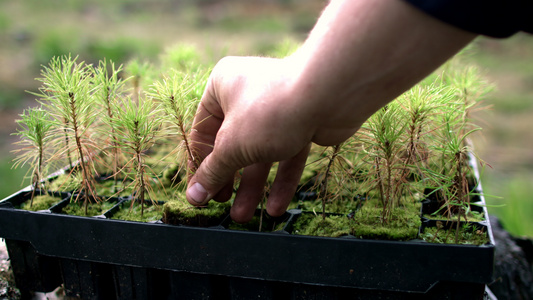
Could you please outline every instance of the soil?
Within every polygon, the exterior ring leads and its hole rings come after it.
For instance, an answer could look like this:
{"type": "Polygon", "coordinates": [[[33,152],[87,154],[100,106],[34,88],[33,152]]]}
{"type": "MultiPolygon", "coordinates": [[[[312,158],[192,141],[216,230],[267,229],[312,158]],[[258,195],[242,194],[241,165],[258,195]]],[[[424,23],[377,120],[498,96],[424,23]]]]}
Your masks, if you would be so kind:
{"type": "Polygon", "coordinates": [[[8,300],[13,299],[19,299],[21,296],[13,281],[13,275],[10,269],[9,260],[7,250],[5,244],[3,240],[1,240],[0,245],[0,299],[4,299],[8,300]]]}

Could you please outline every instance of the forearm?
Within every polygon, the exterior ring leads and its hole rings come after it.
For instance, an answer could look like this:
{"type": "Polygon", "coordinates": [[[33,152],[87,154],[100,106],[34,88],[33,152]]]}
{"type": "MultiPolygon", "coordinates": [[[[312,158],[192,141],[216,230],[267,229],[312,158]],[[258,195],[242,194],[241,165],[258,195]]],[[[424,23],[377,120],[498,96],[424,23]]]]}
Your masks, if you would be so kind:
{"type": "Polygon", "coordinates": [[[306,101],[305,107],[310,108],[309,117],[319,128],[313,139],[315,143],[330,145],[341,141],[342,137],[329,138],[328,129],[346,129],[347,135],[359,127],[371,114],[425,77],[473,39],[476,35],[458,29],[426,15],[400,0],[334,0],[329,4],[305,43],[297,52],[286,60],[296,71],[292,94],[300,96],[295,102],[306,101]]]}

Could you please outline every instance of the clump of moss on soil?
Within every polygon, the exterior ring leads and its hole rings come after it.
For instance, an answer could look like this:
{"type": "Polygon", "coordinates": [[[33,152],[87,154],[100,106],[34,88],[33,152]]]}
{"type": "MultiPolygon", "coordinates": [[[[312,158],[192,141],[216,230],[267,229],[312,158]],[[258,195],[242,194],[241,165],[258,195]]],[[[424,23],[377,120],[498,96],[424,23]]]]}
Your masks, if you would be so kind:
{"type": "Polygon", "coordinates": [[[320,236],[337,237],[345,235],[351,235],[359,238],[387,240],[409,240],[417,238],[418,231],[421,224],[420,215],[420,203],[407,203],[393,209],[391,219],[384,221],[382,219],[382,207],[376,200],[366,202],[354,215],[329,215],[324,219],[321,214],[305,214],[299,217],[293,228],[294,234],[320,236]]]}
{"type": "MultiPolygon", "coordinates": [[[[326,201],[326,207],[327,211],[331,213],[339,213],[344,214],[342,213],[356,212],[365,200],[361,198],[356,198],[348,199],[342,198],[344,199],[337,199],[333,201],[326,201]]],[[[318,213],[322,211],[322,200],[318,199],[314,199],[316,200],[311,200],[299,201],[299,208],[305,211],[314,211],[318,213]]]]}
{"type": "Polygon", "coordinates": [[[77,190],[80,186],[80,182],[79,180],[75,178],[75,175],[63,174],[59,174],[50,184],[49,189],[53,191],[67,192],[77,190]]]}
{"type": "MultiPolygon", "coordinates": [[[[133,185],[131,185],[131,181],[118,180],[115,187],[114,179],[109,179],[107,180],[98,180],[95,185],[96,193],[97,195],[111,197],[127,196],[132,194],[133,189],[133,185]]],[[[56,191],[69,192],[78,190],[80,186],[80,179],[73,174],[61,174],[50,183],[49,190],[56,191]]]]}
{"type": "Polygon", "coordinates": [[[144,222],[148,222],[161,220],[163,215],[163,211],[162,206],[157,203],[145,203],[142,216],[141,215],[141,207],[140,203],[136,203],[131,207],[131,201],[122,204],[120,210],[114,214],[111,218],[116,219],[131,221],[144,222]]]}
{"type": "Polygon", "coordinates": [[[60,197],[56,197],[51,195],[37,195],[39,196],[34,196],[33,201],[33,205],[31,205],[31,200],[29,200],[25,202],[21,205],[21,209],[25,210],[34,211],[44,210],[48,209],[55,204],[62,200],[60,197]]]}
{"type": "Polygon", "coordinates": [[[101,215],[105,212],[113,207],[116,203],[109,201],[101,201],[97,203],[89,203],[87,209],[87,213],[85,213],[85,205],[82,200],[76,201],[73,199],[68,205],[63,208],[61,212],[69,215],[84,216],[90,217],[95,216],[101,215]]]}
{"type": "Polygon", "coordinates": [[[385,221],[382,220],[382,213],[383,209],[380,204],[377,204],[378,201],[370,201],[362,206],[360,210],[356,212],[354,218],[353,235],[358,237],[372,239],[396,240],[400,241],[407,240],[416,239],[418,234],[419,228],[421,224],[420,213],[421,202],[407,202],[392,209],[391,217],[385,221]]]}
{"type": "Polygon", "coordinates": [[[456,233],[456,228],[444,229],[440,229],[436,227],[425,228],[423,232],[420,237],[425,241],[431,243],[448,244],[475,245],[478,246],[486,244],[490,242],[486,231],[481,229],[476,228],[473,226],[469,225],[459,229],[459,240],[457,243],[455,239],[456,233]]]}
{"type": "MultiPolygon", "coordinates": [[[[485,218],[483,212],[469,211],[466,215],[468,221],[471,222],[478,222],[485,221],[485,218]]],[[[439,213],[436,213],[432,214],[424,214],[423,217],[432,220],[448,220],[446,219],[452,220],[456,220],[458,216],[454,215],[450,216],[452,217],[447,217],[441,216],[443,215],[439,213]]],[[[463,216],[460,217],[463,219],[463,216]]]]}
{"type": "Polygon", "coordinates": [[[293,227],[293,233],[299,235],[323,236],[332,237],[338,237],[347,235],[351,235],[352,231],[351,226],[351,220],[347,216],[341,215],[329,215],[324,219],[321,215],[307,214],[302,214],[298,218],[293,227]]]}
{"type": "Polygon", "coordinates": [[[178,199],[167,201],[163,207],[163,222],[168,224],[179,225],[177,224],[184,225],[206,227],[218,225],[223,220],[224,216],[228,214],[231,207],[230,201],[221,203],[214,201],[210,201],[206,206],[198,207],[192,206],[183,197],[178,199]]]}

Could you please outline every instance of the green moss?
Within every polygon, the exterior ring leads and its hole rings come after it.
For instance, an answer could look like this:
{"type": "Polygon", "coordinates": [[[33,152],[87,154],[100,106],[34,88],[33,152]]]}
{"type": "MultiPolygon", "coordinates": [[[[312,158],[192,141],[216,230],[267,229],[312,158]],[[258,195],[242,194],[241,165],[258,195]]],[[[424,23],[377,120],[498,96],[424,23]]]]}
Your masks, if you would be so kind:
{"type": "MultiPolygon", "coordinates": [[[[116,190],[114,187],[114,182],[112,178],[108,180],[99,181],[95,184],[96,194],[100,196],[114,197],[125,196],[131,195],[133,188],[132,184],[130,186],[131,181],[123,181],[121,180],[117,181],[116,190]]],[[[52,191],[74,191],[78,190],[80,186],[81,178],[78,176],[70,174],[61,174],[50,183],[49,189],[52,191]]]]}
{"type": "Polygon", "coordinates": [[[176,224],[206,227],[218,225],[222,220],[224,216],[228,214],[231,207],[231,202],[226,202],[222,203],[211,201],[205,206],[201,207],[195,207],[188,203],[183,196],[180,199],[172,200],[166,202],[163,207],[163,222],[169,224],[176,224]]]}
{"type": "Polygon", "coordinates": [[[363,238],[374,239],[397,240],[408,240],[416,238],[421,224],[420,215],[420,202],[408,202],[393,208],[390,219],[382,221],[382,208],[379,202],[375,200],[373,201],[368,201],[360,210],[356,212],[354,218],[353,235],[363,238]]]}
{"type": "MultiPolygon", "coordinates": [[[[340,199],[326,202],[326,212],[331,213],[338,213],[345,214],[356,211],[361,204],[362,199],[348,198],[343,197],[340,199]]],[[[314,200],[299,201],[299,208],[305,211],[313,211],[317,213],[322,213],[322,201],[318,199],[314,200]]]]}
{"type": "Polygon", "coordinates": [[[29,200],[25,202],[21,205],[21,209],[25,210],[34,211],[44,210],[48,209],[55,204],[62,200],[60,197],[56,197],[49,195],[37,195],[39,196],[34,196],[33,203],[34,204],[30,206],[31,202],[31,200],[29,200]]]}
{"type": "MultiPolygon", "coordinates": [[[[480,222],[485,220],[485,218],[483,212],[481,212],[471,211],[467,213],[467,221],[472,222],[480,222]]],[[[423,217],[424,217],[431,220],[448,220],[446,219],[453,220],[457,220],[457,216],[452,216],[449,218],[444,217],[440,214],[424,214],[423,217]]],[[[464,219],[462,215],[461,218],[464,222],[464,219]]]]}
{"type": "Polygon", "coordinates": [[[114,214],[111,218],[116,219],[131,221],[144,222],[157,221],[162,219],[163,213],[163,209],[161,205],[155,204],[149,202],[144,204],[144,211],[141,217],[141,207],[140,203],[136,203],[131,207],[131,201],[122,204],[120,210],[114,214]]]}
{"type": "Polygon", "coordinates": [[[424,232],[420,236],[423,240],[431,243],[452,244],[475,245],[482,245],[486,244],[490,241],[486,232],[486,230],[478,229],[468,224],[460,228],[459,240],[457,244],[455,238],[456,233],[456,229],[440,229],[435,227],[429,228],[425,228],[424,232]]]}
{"type": "Polygon", "coordinates": [[[116,203],[108,201],[101,201],[97,203],[89,203],[87,209],[87,215],[85,212],[85,204],[81,200],[76,202],[72,201],[66,206],[62,209],[62,213],[69,214],[67,215],[85,216],[89,217],[92,216],[96,216],[101,215],[105,212],[113,207],[116,203]]]}
{"type": "Polygon", "coordinates": [[[387,240],[407,240],[416,239],[421,221],[419,215],[420,207],[420,203],[408,203],[393,209],[392,217],[385,222],[382,219],[382,208],[377,200],[366,202],[351,218],[345,215],[340,215],[328,216],[324,221],[321,214],[305,214],[299,217],[293,228],[295,234],[336,237],[344,235],[352,235],[361,238],[387,240]]]}
{"type": "Polygon", "coordinates": [[[113,179],[108,179],[110,180],[106,180],[98,182],[96,186],[97,194],[101,196],[114,197],[123,197],[131,195],[134,187],[130,183],[132,182],[126,182],[119,180],[115,186],[113,179]]]}
{"type": "Polygon", "coordinates": [[[52,191],[74,191],[78,189],[79,189],[81,181],[81,177],[71,174],[61,174],[50,183],[50,185],[49,189],[52,191]]]}
{"type": "Polygon", "coordinates": [[[307,214],[302,214],[295,223],[293,229],[293,234],[303,235],[337,237],[352,234],[352,221],[348,217],[336,215],[327,216],[324,220],[321,215],[307,214]]]}

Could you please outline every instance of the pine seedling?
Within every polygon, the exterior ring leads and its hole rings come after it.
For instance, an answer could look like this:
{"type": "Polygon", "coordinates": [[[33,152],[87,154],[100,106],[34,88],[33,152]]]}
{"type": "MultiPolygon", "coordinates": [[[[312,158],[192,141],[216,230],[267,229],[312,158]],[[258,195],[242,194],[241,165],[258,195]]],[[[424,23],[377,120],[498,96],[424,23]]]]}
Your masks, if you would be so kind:
{"type": "Polygon", "coordinates": [[[120,149],[117,143],[118,137],[115,129],[113,125],[116,112],[115,109],[125,82],[119,78],[118,74],[122,71],[122,65],[115,69],[115,64],[110,61],[108,66],[107,60],[99,61],[99,66],[95,69],[94,80],[94,85],[96,86],[95,99],[98,104],[102,107],[103,111],[101,116],[103,123],[108,125],[103,128],[104,135],[108,136],[110,142],[112,165],[112,173],[114,184],[114,193],[116,190],[120,156],[119,149],[120,149]]]}
{"type": "Polygon", "coordinates": [[[460,126],[463,134],[476,126],[472,124],[473,114],[477,111],[488,109],[491,106],[481,106],[482,101],[487,94],[495,88],[483,79],[477,67],[473,66],[468,66],[463,68],[456,68],[447,72],[443,73],[443,80],[447,85],[455,90],[455,95],[457,99],[457,104],[461,106],[460,109],[461,113],[460,118],[461,122],[460,126]]]}
{"type": "Polygon", "coordinates": [[[353,165],[349,157],[354,153],[350,153],[354,148],[352,144],[354,140],[350,139],[343,143],[325,148],[322,154],[323,158],[321,159],[320,163],[324,165],[318,172],[317,177],[318,181],[314,183],[318,189],[318,199],[320,199],[322,204],[322,216],[324,220],[326,217],[326,204],[341,199],[351,192],[349,192],[350,184],[347,183],[354,179],[353,178],[352,173],[353,165]]]}
{"type": "Polygon", "coordinates": [[[165,121],[169,124],[168,131],[179,135],[179,145],[172,153],[178,153],[178,161],[180,166],[186,166],[188,161],[193,162],[194,168],[198,167],[198,162],[197,155],[191,147],[189,139],[189,134],[196,109],[200,99],[199,88],[200,84],[205,87],[201,73],[190,75],[175,70],[170,76],[164,76],[161,81],[156,81],[150,91],[149,96],[159,101],[162,105],[164,111],[165,121]]]}
{"type": "Polygon", "coordinates": [[[432,130],[431,125],[435,125],[432,117],[440,112],[440,109],[448,103],[453,96],[448,89],[433,85],[428,86],[417,86],[403,94],[398,101],[406,116],[405,120],[406,124],[405,132],[406,134],[405,160],[404,165],[414,165],[427,159],[427,149],[424,149],[424,136],[432,130]]]}
{"type": "Polygon", "coordinates": [[[32,208],[35,190],[43,187],[43,181],[45,165],[45,156],[48,143],[51,137],[52,123],[47,112],[40,108],[29,108],[20,115],[21,119],[15,120],[19,127],[15,135],[19,135],[21,140],[15,143],[23,147],[14,151],[16,153],[22,152],[15,159],[13,167],[23,166],[27,163],[30,165],[32,190],[30,206],[32,208]]]}
{"type": "Polygon", "coordinates": [[[145,203],[146,193],[150,193],[152,189],[150,181],[152,177],[155,177],[155,172],[145,162],[146,152],[156,143],[162,123],[161,117],[159,119],[160,110],[153,102],[150,98],[140,98],[138,103],[127,97],[120,101],[122,113],[116,115],[113,120],[116,130],[117,143],[120,145],[125,153],[129,154],[130,158],[125,164],[123,168],[125,170],[131,169],[133,176],[132,184],[135,197],[131,204],[133,209],[134,202],[139,200],[141,207],[141,216],[143,216],[145,203]]]}
{"type": "Polygon", "coordinates": [[[330,155],[327,156],[328,163],[324,172],[322,175],[322,179],[320,184],[319,195],[319,199],[321,199],[322,205],[322,216],[325,221],[326,215],[326,203],[328,199],[328,181],[331,175],[333,165],[341,148],[341,144],[336,145],[331,147],[332,149],[330,155]]]}
{"type": "Polygon", "coordinates": [[[386,223],[391,216],[392,211],[396,198],[398,203],[401,196],[395,193],[400,189],[395,186],[402,184],[398,172],[401,170],[399,158],[404,144],[402,137],[406,124],[400,120],[400,108],[397,102],[393,102],[378,111],[364,124],[360,135],[361,141],[365,150],[373,162],[376,179],[376,184],[380,197],[383,208],[382,217],[382,222],[386,223]]]}
{"type": "Polygon", "coordinates": [[[433,171],[433,179],[441,193],[443,199],[441,207],[444,216],[448,218],[457,217],[456,240],[459,238],[459,226],[462,216],[466,222],[466,213],[470,208],[470,192],[467,178],[469,169],[468,159],[468,155],[473,152],[472,148],[465,142],[469,135],[479,130],[479,126],[468,131],[464,130],[465,124],[456,118],[454,112],[449,112],[443,115],[443,126],[438,143],[434,146],[436,153],[440,152],[442,161],[440,172],[433,171]],[[457,123],[462,124],[457,127],[457,123]]]}
{"type": "MultiPolygon", "coordinates": [[[[94,187],[94,160],[101,149],[92,139],[91,126],[98,116],[94,108],[93,86],[90,81],[93,73],[92,67],[82,62],[77,63],[77,57],[73,59],[69,56],[54,57],[48,66],[44,66],[41,73],[43,77],[38,79],[43,84],[40,90],[38,101],[46,107],[58,127],[62,129],[66,143],[64,147],[56,150],[55,155],[57,159],[63,158],[64,154],[70,155],[75,152],[78,162],[78,168],[83,178],[78,197],[82,196],[86,212],[91,197],[98,201],[94,187]]],[[[64,137],[56,135],[60,141],[64,137]]],[[[72,168],[71,172],[76,171],[72,168]]]]}
{"type": "Polygon", "coordinates": [[[141,92],[143,82],[146,78],[150,70],[150,65],[146,62],[142,62],[138,59],[134,59],[127,64],[125,68],[125,72],[130,79],[131,84],[132,88],[132,101],[139,102],[139,96],[141,92]]]}
{"type": "MultiPolygon", "coordinates": [[[[418,85],[406,92],[398,99],[399,104],[402,109],[400,113],[404,115],[397,122],[405,122],[404,142],[404,149],[402,155],[399,157],[403,165],[400,176],[400,180],[404,183],[409,183],[409,176],[415,176],[414,180],[420,180],[423,173],[420,168],[426,168],[429,160],[429,150],[426,141],[428,136],[435,130],[434,126],[440,126],[435,122],[435,117],[454,99],[453,90],[433,82],[427,85],[418,85]]],[[[394,194],[401,195],[405,193],[401,190],[405,185],[400,184],[396,186],[399,189],[394,194]]]]}

